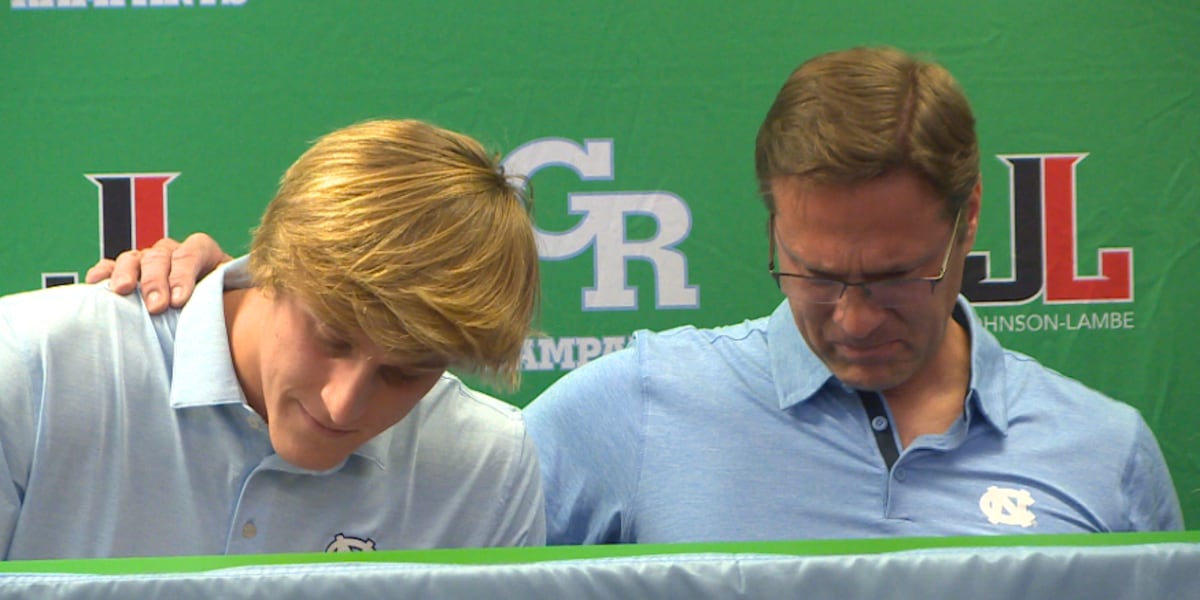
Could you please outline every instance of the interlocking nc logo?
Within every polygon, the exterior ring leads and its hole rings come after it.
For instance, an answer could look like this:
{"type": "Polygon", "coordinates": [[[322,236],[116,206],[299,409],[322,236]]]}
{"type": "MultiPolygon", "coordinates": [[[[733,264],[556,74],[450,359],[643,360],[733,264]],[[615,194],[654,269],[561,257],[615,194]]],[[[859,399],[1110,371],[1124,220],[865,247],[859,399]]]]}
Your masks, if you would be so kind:
{"type": "Polygon", "coordinates": [[[1041,294],[1046,304],[1133,302],[1133,248],[1103,248],[1098,250],[1099,275],[1078,275],[1076,200],[1076,167],[1088,154],[1044,154],[1040,155],[1004,155],[997,157],[1009,166],[1010,178],[1012,278],[991,278],[990,254],[986,251],[976,251],[966,258],[962,293],[974,303],[999,305],[1028,303],[1041,294]]]}
{"type": "MultiPolygon", "coordinates": [[[[687,204],[676,195],[662,191],[636,192],[574,192],[568,194],[568,212],[582,216],[576,226],[564,232],[550,232],[534,227],[540,257],[545,260],[559,261],[573,258],[591,247],[594,255],[594,287],[583,289],[582,310],[635,310],[638,304],[637,287],[627,285],[627,260],[644,260],[654,267],[657,309],[699,308],[699,287],[687,285],[687,257],[674,247],[690,234],[691,216],[687,204]],[[626,216],[644,214],[657,222],[657,233],[650,239],[627,239],[626,216]]],[[[559,166],[571,169],[584,181],[614,180],[613,140],[586,140],[582,146],[570,140],[555,138],[544,138],[529,142],[510,153],[503,161],[505,172],[529,178],[543,168],[559,166]]]]}
{"type": "Polygon", "coordinates": [[[376,542],[369,538],[359,538],[338,533],[332,541],[325,548],[325,553],[354,552],[359,552],[376,551],[376,542]]]}
{"type": "Polygon", "coordinates": [[[1024,489],[1019,490],[990,486],[980,498],[979,507],[991,524],[1017,525],[1026,528],[1036,525],[1036,517],[1029,507],[1035,503],[1030,492],[1024,489]]]}

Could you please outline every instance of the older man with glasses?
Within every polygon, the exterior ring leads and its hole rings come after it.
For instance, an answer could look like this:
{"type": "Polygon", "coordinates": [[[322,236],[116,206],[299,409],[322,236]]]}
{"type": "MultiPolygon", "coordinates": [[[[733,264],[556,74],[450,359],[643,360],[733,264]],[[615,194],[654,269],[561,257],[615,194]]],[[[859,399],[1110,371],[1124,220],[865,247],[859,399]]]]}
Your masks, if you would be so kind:
{"type": "Polygon", "coordinates": [[[759,131],[756,152],[757,174],[769,217],[770,272],[787,298],[770,317],[721,328],[639,333],[629,348],[590,363],[563,377],[525,410],[541,458],[550,543],[665,542],[852,537],[1086,532],[1181,529],[1179,501],[1154,436],[1136,411],[999,345],[959,294],[965,258],[975,240],[980,209],[979,153],[971,108],[947,70],[896,50],[861,48],[818,56],[799,67],[784,84],[759,131]]]}

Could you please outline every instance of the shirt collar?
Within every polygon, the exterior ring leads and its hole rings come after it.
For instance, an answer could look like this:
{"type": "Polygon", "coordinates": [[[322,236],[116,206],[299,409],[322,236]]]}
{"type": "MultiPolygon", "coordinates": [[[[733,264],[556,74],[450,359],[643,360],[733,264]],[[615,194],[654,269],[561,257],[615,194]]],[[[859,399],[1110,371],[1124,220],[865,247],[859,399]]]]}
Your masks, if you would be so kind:
{"type": "Polygon", "coordinates": [[[358,447],[352,454],[366,459],[372,462],[382,470],[387,470],[389,452],[396,430],[400,427],[404,420],[402,419],[401,424],[397,424],[381,432],[358,447]]]}
{"type": "Polygon", "coordinates": [[[334,466],[324,470],[315,470],[303,468],[289,463],[277,454],[272,455],[263,463],[270,468],[284,472],[318,476],[332,474],[340,471],[352,457],[356,456],[368,460],[382,470],[387,470],[389,451],[396,426],[393,426],[372,438],[363,444],[348,457],[334,466]]]}
{"type": "Polygon", "coordinates": [[[786,410],[813,396],[830,380],[836,381],[831,372],[821,360],[813,353],[799,332],[788,303],[785,299],[769,317],[767,325],[767,335],[772,373],[781,410],[786,410]]]}
{"type": "Polygon", "coordinates": [[[965,298],[960,295],[955,311],[963,316],[959,320],[966,329],[971,341],[971,371],[968,401],[965,407],[965,413],[969,423],[973,420],[975,410],[1001,434],[1007,434],[1008,424],[1005,376],[1005,352],[994,336],[982,326],[973,308],[965,298]]]}
{"type": "MultiPolygon", "coordinates": [[[[225,319],[223,296],[225,290],[251,287],[252,283],[248,272],[248,257],[244,256],[219,267],[198,283],[191,299],[179,312],[175,335],[170,404],[174,408],[240,404],[251,411],[238,381],[232,362],[225,319]]],[[[368,459],[385,470],[395,426],[382,432],[360,446],[353,454],[368,459]]],[[[331,470],[341,469],[341,465],[331,470]]]]}
{"type": "MultiPolygon", "coordinates": [[[[810,348],[799,332],[789,305],[785,299],[768,318],[767,333],[772,374],[781,410],[786,410],[814,396],[826,385],[844,386],[810,348]]],[[[977,412],[1000,433],[1007,433],[1007,411],[1003,371],[1003,350],[996,339],[980,325],[976,314],[965,297],[960,295],[954,309],[955,317],[966,329],[970,340],[971,368],[969,392],[965,410],[969,422],[977,412]]]]}
{"type": "Polygon", "coordinates": [[[175,335],[170,403],[173,408],[239,403],[246,404],[246,400],[238,382],[232,363],[224,312],[223,295],[224,290],[249,287],[250,283],[245,268],[247,261],[244,257],[221,266],[198,283],[191,299],[179,312],[175,335]]]}

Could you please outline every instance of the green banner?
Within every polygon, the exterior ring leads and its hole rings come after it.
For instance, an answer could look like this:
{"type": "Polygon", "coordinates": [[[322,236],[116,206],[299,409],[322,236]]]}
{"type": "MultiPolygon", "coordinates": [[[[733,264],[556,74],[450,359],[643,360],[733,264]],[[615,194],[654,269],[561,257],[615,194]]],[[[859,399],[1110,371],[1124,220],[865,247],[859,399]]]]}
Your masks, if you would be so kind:
{"type": "Polygon", "coordinates": [[[522,389],[504,397],[521,406],[570,369],[624,345],[634,329],[730,323],[767,314],[782,298],[766,274],[765,216],[753,177],[753,136],[772,98],[791,69],[815,53],[857,45],[888,44],[931,55],[956,73],[976,109],[983,155],[984,207],[966,292],[1000,341],[1139,409],[1158,435],[1190,523],[1200,523],[1200,405],[1189,396],[1200,384],[1189,334],[1200,252],[1193,229],[1200,220],[1200,8],[1194,2],[928,1],[909,7],[880,0],[833,2],[485,2],[360,0],[12,0],[0,13],[0,195],[0,294],[74,281],[106,251],[206,231],[238,255],[285,167],[322,133],[370,117],[416,117],[472,134],[501,154],[512,172],[532,173],[544,272],[541,332],[526,343],[522,389]]]}

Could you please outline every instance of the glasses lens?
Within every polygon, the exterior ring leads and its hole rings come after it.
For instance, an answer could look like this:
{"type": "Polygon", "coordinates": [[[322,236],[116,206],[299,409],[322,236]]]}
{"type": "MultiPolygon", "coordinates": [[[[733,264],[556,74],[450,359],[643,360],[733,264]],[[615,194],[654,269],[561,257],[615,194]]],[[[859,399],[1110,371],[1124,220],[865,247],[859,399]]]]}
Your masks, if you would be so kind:
{"type": "Polygon", "coordinates": [[[782,276],[779,281],[781,289],[786,296],[806,303],[825,304],[832,304],[837,302],[842,292],[843,284],[839,282],[825,279],[789,276],[782,276]]]}
{"type": "Polygon", "coordinates": [[[933,286],[929,280],[915,279],[876,282],[869,285],[871,300],[881,307],[895,307],[921,303],[928,300],[932,293],[933,286]]]}

